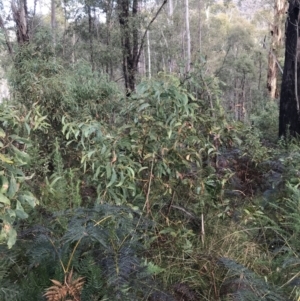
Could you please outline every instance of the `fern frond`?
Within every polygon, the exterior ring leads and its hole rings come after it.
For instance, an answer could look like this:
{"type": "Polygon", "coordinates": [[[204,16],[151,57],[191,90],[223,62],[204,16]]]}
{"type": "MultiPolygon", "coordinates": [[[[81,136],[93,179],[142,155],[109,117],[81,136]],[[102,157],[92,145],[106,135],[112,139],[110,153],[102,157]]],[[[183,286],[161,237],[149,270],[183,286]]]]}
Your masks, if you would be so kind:
{"type": "Polygon", "coordinates": [[[285,301],[286,299],[277,288],[268,284],[265,280],[261,278],[251,271],[246,267],[228,258],[220,258],[219,263],[228,269],[229,279],[224,282],[221,288],[220,294],[225,297],[225,296],[233,298],[229,300],[243,301],[254,300],[271,301],[285,301]]]}
{"type": "Polygon", "coordinates": [[[46,289],[46,293],[42,296],[46,297],[47,301],[58,301],[65,300],[68,296],[73,298],[69,300],[73,300],[80,301],[80,295],[84,285],[85,281],[84,282],[84,277],[78,277],[77,279],[73,279],[73,269],[72,269],[69,274],[68,273],[65,277],[64,283],[62,283],[57,280],[53,280],[52,278],[51,282],[55,285],[46,289]]]}

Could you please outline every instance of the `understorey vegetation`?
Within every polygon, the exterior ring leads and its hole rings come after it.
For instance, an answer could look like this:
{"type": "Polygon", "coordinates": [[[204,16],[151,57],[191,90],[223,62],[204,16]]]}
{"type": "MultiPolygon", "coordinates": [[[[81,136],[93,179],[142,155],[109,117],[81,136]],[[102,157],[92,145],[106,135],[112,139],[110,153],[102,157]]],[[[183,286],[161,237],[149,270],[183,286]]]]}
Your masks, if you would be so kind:
{"type": "MultiPolygon", "coordinates": [[[[174,72],[160,71],[150,76],[140,76],[136,69],[134,88],[130,91],[109,75],[111,68],[120,73],[113,56],[122,57],[122,51],[113,53],[106,62],[105,57],[96,55],[102,49],[96,47],[87,31],[88,20],[77,20],[85,36],[79,42],[83,55],[78,59],[73,59],[73,50],[60,48],[59,39],[71,43],[69,33],[54,36],[46,26],[37,27],[28,44],[14,45],[12,60],[5,65],[11,96],[0,104],[0,300],[9,301],[118,301],[170,301],[227,300],[300,301],[300,140],[296,137],[278,138],[279,109],[277,99],[270,100],[268,93],[260,87],[261,73],[257,89],[257,68],[262,68],[264,61],[256,61],[260,53],[246,37],[252,27],[248,23],[242,29],[237,18],[230,22],[219,3],[214,9],[221,10],[207,30],[218,31],[218,27],[226,28],[224,47],[229,50],[210,73],[212,60],[200,54],[188,72],[174,72]],[[66,58],[67,50],[72,58],[69,64],[66,58]],[[236,86],[230,86],[231,74],[236,86]],[[236,101],[242,97],[244,103],[236,101]]],[[[115,48],[114,29],[106,46],[115,48]]],[[[170,62],[176,67],[175,60],[169,52],[170,62]]],[[[218,43],[212,38],[210,42],[216,49],[218,43]]],[[[88,16],[94,11],[88,6],[88,16]]],[[[132,23],[145,21],[130,19],[132,23]]],[[[134,25],[128,22],[128,30],[134,25]]]]}
{"type": "Polygon", "coordinates": [[[198,73],[183,82],[174,75],[160,73],[150,80],[143,80],[129,97],[124,97],[121,90],[104,76],[91,71],[88,65],[82,62],[70,70],[63,67],[58,59],[46,65],[37,56],[26,59],[27,48],[23,47],[18,55],[23,57],[22,70],[12,70],[11,83],[15,92],[14,99],[1,104],[1,251],[0,262],[1,300],[238,300],[297,300],[299,276],[299,190],[300,178],[298,171],[300,164],[298,139],[274,141],[276,109],[271,104],[266,108],[267,112],[255,115],[252,124],[237,122],[227,116],[222,107],[222,100],[217,78],[201,75],[203,85],[196,84],[198,73]]]}

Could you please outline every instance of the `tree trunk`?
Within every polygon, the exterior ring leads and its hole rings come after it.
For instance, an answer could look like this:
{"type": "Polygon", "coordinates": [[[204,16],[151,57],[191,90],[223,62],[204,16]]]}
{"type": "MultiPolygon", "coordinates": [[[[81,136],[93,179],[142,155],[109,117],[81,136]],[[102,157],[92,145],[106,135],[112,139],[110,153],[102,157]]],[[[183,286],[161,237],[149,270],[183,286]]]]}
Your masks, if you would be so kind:
{"type": "Polygon", "coordinates": [[[283,0],[275,0],[274,13],[274,20],[271,29],[271,42],[269,54],[268,65],[267,83],[267,87],[269,94],[272,99],[277,98],[279,95],[278,82],[277,77],[278,79],[278,59],[283,42],[283,37],[282,30],[284,23],[285,14],[287,7],[287,1],[283,0]]]}
{"type": "Polygon", "coordinates": [[[299,87],[300,77],[300,51],[299,28],[299,15],[300,0],[291,0],[289,5],[286,32],[286,41],[285,60],[280,99],[279,129],[279,136],[285,136],[288,134],[295,136],[300,133],[299,93],[300,91],[299,87]]]}
{"type": "Polygon", "coordinates": [[[55,53],[56,43],[56,5],[55,0],[51,0],[51,25],[52,35],[53,47],[55,53]]]}
{"type": "Polygon", "coordinates": [[[28,16],[27,4],[26,0],[23,0],[19,1],[18,6],[17,6],[14,1],[11,2],[11,6],[13,15],[14,22],[15,20],[16,28],[17,32],[16,32],[18,44],[22,45],[29,42],[29,38],[28,23],[27,24],[28,16]]]}
{"type": "Polygon", "coordinates": [[[138,19],[138,0],[132,0],[132,6],[130,4],[131,0],[118,0],[119,16],[119,20],[121,32],[121,43],[123,54],[123,70],[125,86],[127,95],[130,95],[131,92],[135,90],[136,80],[136,75],[138,68],[138,64],[140,56],[142,52],[143,46],[146,38],[147,32],[154,21],[164,6],[167,2],[167,0],[164,0],[162,4],[155,15],[147,26],[143,36],[139,42],[138,33],[139,28],[138,19]],[[130,12],[130,7],[133,9],[130,12]]]}
{"type": "Polygon", "coordinates": [[[201,4],[201,0],[199,0],[198,8],[199,14],[198,27],[198,31],[199,47],[199,53],[201,53],[202,45],[202,32],[201,28],[202,24],[201,15],[202,8],[201,4]]]}
{"type": "Polygon", "coordinates": [[[131,60],[132,54],[131,50],[130,35],[129,13],[129,0],[119,0],[119,21],[121,29],[121,44],[123,55],[123,72],[125,85],[126,93],[129,93],[131,89],[129,82],[129,74],[131,66],[131,60]]]}
{"type": "Polygon", "coordinates": [[[191,39],[190,34],[189,17],[189,0],[185,0],[185,14],[186,32],[186,56],[187,54],[186,61],[186,73],[188,73],[190,72],[191,62],[191,39]]]}
{"type": "Polygon", "coordinates": [[[173,13],[174,9],[173,0],[169,0],[168,11],[169,20],[172,22],[173,13]]]}
{"type": "Polygon", "coordinates": [[[95,68],[94,61],[94,57],[93,40],[93,23],[92,14],[92,10],[90,5],[87,5],[88,12],[88,16],[89,32],[89,38],[90,54],[90,58],[92,70],[94,73],[95,68]]]}
{"type": "Polygon", "coordinates": [[[149,31],[147,31],[147,49],[148,65],[148,76],[150,80],[151,77],[151,55],[150,42],[149,31]]]}
{"type": "Polygon", "coordinates": [[[71,60],[74,67],[76,60],[75,52],[76,40],[76,33],[74,29],[73,28],[72,41],[72,49],[71,60]]]}

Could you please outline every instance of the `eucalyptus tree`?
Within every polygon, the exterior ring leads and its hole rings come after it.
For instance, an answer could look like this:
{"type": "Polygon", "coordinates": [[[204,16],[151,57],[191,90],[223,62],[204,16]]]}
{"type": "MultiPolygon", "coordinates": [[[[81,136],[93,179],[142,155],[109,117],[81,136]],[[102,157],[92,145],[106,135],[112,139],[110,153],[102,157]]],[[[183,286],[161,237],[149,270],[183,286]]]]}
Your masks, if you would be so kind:
{"type": "Polygon", "coordinates": [[[141,13],[139,7],[140,0],[117,0],[118,15],[121,33],[122,59],[122,65],[125,87],[128,94],[135,90],[136,82],[136,76],[138,69],[138,65],[147,34],[148,30],[159,14],[163,7],[167,2],[167,0],[163,0],[163,1],[153,17],[146,27],[143,33],[140,33],[141,24],[139,17],[141,13]]]}
{"type": "Polygon", "coordinates": [[[268,66],[267,87],[271,98],[276,98],[279,96],[278,77],[278,72],[282,73],[282,69],[279,62],[280,50],[282,49],[284,37],[283,33],[285,17],[286,9],[287,11],[288,2],[284,0],[274,0],[274,11],[273,24],[271,24],[271,28],[270,32],[271,36],[271,43],[269,51],[268,66]]]}
{"type": "Polygon", "coordinates": [[[28,12],[27,1],[25,0],[21,0],[16,3],[15,1],[11,1],[11,7],[13,15],[13,18],[15,22],[16,26],[16,32],[18,44],[21,45],[26,43],[29,42],[29,35],[28,16],[28,12]]]}

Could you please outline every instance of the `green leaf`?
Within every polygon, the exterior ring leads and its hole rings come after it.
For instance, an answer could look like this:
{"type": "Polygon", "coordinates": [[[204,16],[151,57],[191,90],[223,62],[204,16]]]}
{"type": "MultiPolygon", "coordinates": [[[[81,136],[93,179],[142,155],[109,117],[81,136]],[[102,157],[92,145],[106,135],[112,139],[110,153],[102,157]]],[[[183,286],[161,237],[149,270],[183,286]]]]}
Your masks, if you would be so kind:
{"type": "Polygon", "coordinates": [[[5,193],[7,192],[9,185],[7,178],[4,176],[0,176],[0,193],[6,194],[5,193]]]}
{"type": "Polygon", "coordinates": [[[19,201],[17,201],[16,208],[15,213],[16,211],[16,214],[19,218],[24,219],[28,218],[28,214],[24,211],[24,209],[19,201]]]}
{"type": "Polygon", "coordinates": [[[18,200],[22,203],[26,202],[32,207],[34,207],[39,204],[39,202],[35,196],[30,192],[25,192],[23,193],[18,195],[18,200]]]}
{"type": "Polygon", "coordinates": [[[9,198],[13,198],[18,190],[19,189],[19,185],[18,185],[14,176],[12,175],[10,180],[9,187],[7,194],[7,195],[9,198]]]}
{"type": "Polygon", "coordinates": [[[145,109],[151,105],[148,103],[144,103],[138,108],[138,112],[139,112],[145,109]]]}
{"type": "Polygon", "coordinates": [[[0,203],[7,204],[5,205],[10,205],[10,200],[5,196],[1,193],[0,194],[0,203]]]}
{"type": "Polygon", "coordinates": [[[122,170],[120,174],[121,179],[119,183],[114,186],[118,187],[121,187],[123,184],[125,180],[124,174],[122,170]]]}
{"type": "Polygon", "coordinates": [[[117,178],[117,177],[116,173],[114,169],[112,169],[112,175],[110,181],[106,187],[108,188],[115,183],[115,182],[117,178]]]}
{"type": "Polygon", "coordinates": [[[9,249],[13,247],[12,246],[16,243],[17,236],[17,233],[15,229],[11,227],[8,232],[8,239],[7,244],[9,249]]]}
{"type": "Polygon", "coordinates": [[[111,178],[111,173],[112,171],[111,164],[109,161],[106,166],[106,178],[109,179],[111,178]]]}
{"type": "Polygon", "coordinates": [[[0,233],[0,242],[6,242],[8,246],[9,249],[14,245],[16,241],[17,235],[16,231],[9,222],[4,222],[0,233]]]}
{"type": "Polygon", "coordinates": [[[2,128],[0,128],[0,138],[5,138],[6,134],[2,128]]]}
{"type": "Polygon", "coordinates": [[[14,162],[9,158],[7,157],[2,154],[0,154],[0,160],[5,163],[11,164],[14,162]]]}
{"type": "Polygon", "coordinates": [[[24,151],[20,151],[19,149],[12,145],[12,149],[15,154],[21,162],[23,164],[27,164],[30,160],[30,156],[26,153],[24,151]]]}
{"type": "Polygon", "coordinates": [[[165,269],[161,268],[153,263],[152,262],[148,262],[147,264],[147,268],[148,272],[152,275],[157,275],[165,271],[165,269]]]}

